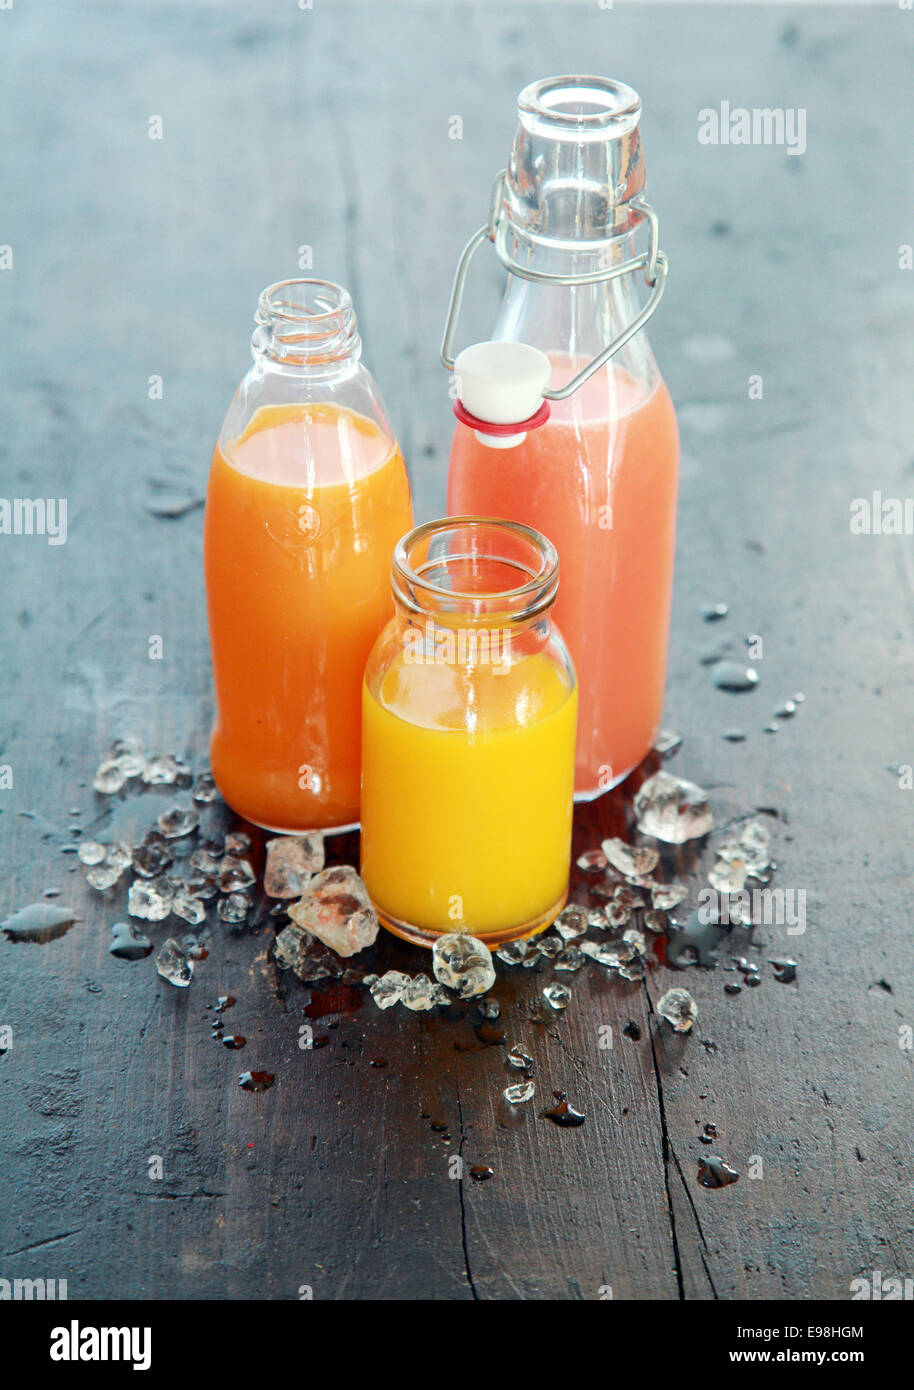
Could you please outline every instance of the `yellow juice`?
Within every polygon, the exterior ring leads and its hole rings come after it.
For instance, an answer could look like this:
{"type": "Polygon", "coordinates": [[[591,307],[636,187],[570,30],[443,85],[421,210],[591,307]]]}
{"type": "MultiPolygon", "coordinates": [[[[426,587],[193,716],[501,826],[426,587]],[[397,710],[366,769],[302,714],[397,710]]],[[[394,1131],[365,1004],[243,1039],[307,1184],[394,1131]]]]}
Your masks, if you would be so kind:
{"type": "Polygon", "coordinates": [[[495,943],[531,933],[549,924],[565,904],[569,872],[577,701],[577,686],[546,654],[534,653],[504,665],[472,668],[411,663],[401,655],[382,673],[375,689],[363,684],[362,763],[362,875],[383,922],[409,939],[463,930],[495,943]]]}

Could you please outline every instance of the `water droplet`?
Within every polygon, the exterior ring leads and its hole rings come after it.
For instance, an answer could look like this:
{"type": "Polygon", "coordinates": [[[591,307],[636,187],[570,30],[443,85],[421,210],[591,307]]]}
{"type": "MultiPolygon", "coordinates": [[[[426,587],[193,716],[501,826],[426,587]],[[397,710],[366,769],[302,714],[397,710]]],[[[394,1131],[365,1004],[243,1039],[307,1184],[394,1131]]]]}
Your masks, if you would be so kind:
{"type": "Polygon", "coordinates": [[[131,924],[126,922],[117,922],[111,928],[112,940],[109,946],[110,953],[118,958],[130,961],[134,961],[148,957],[154,948],[151,940],[145,936],[137,932],[131,924]]]}
{"type": "Polygon", "coordinates": [[[0,928],[11,941],[44,944],[61,937],[71,928],[78,919],[73,911],[53,906],[47,903],[32,903],[9,916],[0,924],[0,928]]]}
{"type": "Polygon", "coordinates": [[[727,616],[729,610],[727,603],[719,602],[714,604],[706,604],[701,607],[701,615],[705,622],[715,622],[720,620],[727,616]]]}
{"type": "Polygon", "coordinates": [[[720,1157],[716,1155],[709,1155],[698,1160],[698,1181],[703,1187],[711,1189],[721,1188],[736,1182],[740,1174],[720,1157]]]}
{"type": "Polygon", "coordinates": [[[470,1175],[473,1181],[480,1183],[485,1181],[494,1176],[494,1169],[486,1165],[477,1165],[470,1168],[470,1175]]]}
{"type": "Polygon", "coordinates": [[[238,1081],[239,1086],[246,1091],[261,1092],[271,1088],[275,1081],[275,1075],[265,1071],[247,1071],[240,1074],[238,1081]]]}
{"type": "Polygon", "coordinates": [[[585,1113],[580,1112],[570,1105],[564,1092],[554,1090],[553,1094],[557,1102],[556,1106],[541,1113],[541,1118],[547,1118],[555,1124],[561,1127],[578,1127],[584,1124],[586,1117],[585,1113]]]}
{"type": "Polygon", "coordinates": [[[712,669],[712,678],[714,686],[721,690],[729,692],[744,692],[755,688],[759,680],[758,672],[755,668],[733,661],[721,661],[712,669]]]}

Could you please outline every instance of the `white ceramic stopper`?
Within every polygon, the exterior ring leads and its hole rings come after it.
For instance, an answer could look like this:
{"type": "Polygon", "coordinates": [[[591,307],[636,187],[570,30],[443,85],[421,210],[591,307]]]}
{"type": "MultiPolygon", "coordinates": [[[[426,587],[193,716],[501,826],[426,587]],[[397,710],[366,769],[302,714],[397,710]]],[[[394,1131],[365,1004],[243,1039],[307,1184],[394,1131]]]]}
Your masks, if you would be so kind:
{"type": "MultiPolygon", "coordinates": [[[[467,411],[481,420],[496,424],[518,423],[528,419],[538,411],[542,404],[551,373],[551,363],[543,351],[526,344],[509,341],[488,341],[467,346],[456,358],[454,368],[458,398],[467,411]]],[[[493,447],[508,447],[524,438],[524,433],[506,436],[485,435],[477,431],[477,438],[493,447]]]]}

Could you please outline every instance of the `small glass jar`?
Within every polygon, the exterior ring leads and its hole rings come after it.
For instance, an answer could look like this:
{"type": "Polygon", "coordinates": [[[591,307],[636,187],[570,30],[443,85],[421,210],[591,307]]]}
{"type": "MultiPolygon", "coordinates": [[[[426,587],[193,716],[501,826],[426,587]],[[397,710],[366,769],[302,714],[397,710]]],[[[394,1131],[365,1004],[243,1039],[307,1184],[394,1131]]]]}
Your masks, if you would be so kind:
{"type": "Polygon", "coordinates": [[[464,930],[494,945],[543,930],[561,910],[567,898],[572,825],[577,694],[573,665],[550,615],[558,585],[558,557],[552,544],[530,526],[488,518],[460,517],[420,525],[396,546],[392,570],[395,615],[375,643],[364,674],[362,715],[361,873],[384,926],[407,940],[430,946],[442,934],[464,930]]]}

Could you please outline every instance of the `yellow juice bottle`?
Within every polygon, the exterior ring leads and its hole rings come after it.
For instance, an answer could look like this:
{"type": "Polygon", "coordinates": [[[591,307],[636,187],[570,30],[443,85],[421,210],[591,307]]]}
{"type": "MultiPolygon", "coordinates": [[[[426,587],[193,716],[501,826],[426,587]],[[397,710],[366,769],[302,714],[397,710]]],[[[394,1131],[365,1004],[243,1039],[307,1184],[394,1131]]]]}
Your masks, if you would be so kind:
{"type": "Polygon", "coordinates": [[[557,585],[557,561],[552,544],[526,526],[485,519],[461,518],[417,528],[396,547],[393,574],[397,614],[376,644],[365,673],[362,714],[362,875],[384,925],[405,938],[430,945],[444,932],[466,931],[495,944],[544,929],[561,910],[567,895],[572,819],[577,692],[571,660],[549,616],[557,585]]]}

